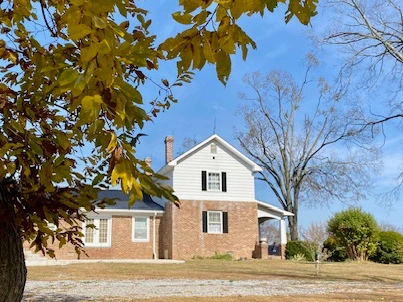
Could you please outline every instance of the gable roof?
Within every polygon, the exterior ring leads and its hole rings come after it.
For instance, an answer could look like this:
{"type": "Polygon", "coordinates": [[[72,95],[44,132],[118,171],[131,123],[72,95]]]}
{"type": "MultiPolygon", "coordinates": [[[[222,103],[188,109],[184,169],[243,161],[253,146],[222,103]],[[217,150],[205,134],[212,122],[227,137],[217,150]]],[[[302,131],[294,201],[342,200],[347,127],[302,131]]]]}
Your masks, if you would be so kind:
{"type": "Polygon", "coordinates": [[[109,212],[119,211],[140,212],[159,212],[164,211],[163,207],[155,202],[153,200],[148,194],[143,193],[143,200],[137,200],[129,209],[128,204],[130,194],[125,194],[120,190],[101,190],[98,195],[98,201],[104,198],[108,198],[115,199],[116,203],[115,205],[109,205],[104,209],[100,209],[96,211],[109,212]]]}
{"type": "Polygon", "coordinates": [[[252,167],[251,168],[252,172],[261,172],[262,168],[242,153],[237,149],[216,134],[209,137],[189,150],[178,156],[161,168],[157,173],[162,174],[167,171],[171,169],[177,165],[179,161],[196,152],[200,149],[212,142],[215,141],[222,145],[231,153],[236,157],[237,157],[248,166],[252,167]]]}

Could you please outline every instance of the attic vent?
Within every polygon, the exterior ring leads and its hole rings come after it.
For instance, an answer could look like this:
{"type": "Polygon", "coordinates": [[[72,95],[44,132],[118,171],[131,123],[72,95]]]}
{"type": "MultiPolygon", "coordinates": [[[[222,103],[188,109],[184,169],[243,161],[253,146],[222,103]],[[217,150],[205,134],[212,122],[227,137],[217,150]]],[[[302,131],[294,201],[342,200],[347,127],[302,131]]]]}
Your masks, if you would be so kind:
{"type": "Polygon", "coordinates": [[[210,147],[210,153],[215,154],[217,153],[217,146],[215,144],[211,144],[210,147]]]}

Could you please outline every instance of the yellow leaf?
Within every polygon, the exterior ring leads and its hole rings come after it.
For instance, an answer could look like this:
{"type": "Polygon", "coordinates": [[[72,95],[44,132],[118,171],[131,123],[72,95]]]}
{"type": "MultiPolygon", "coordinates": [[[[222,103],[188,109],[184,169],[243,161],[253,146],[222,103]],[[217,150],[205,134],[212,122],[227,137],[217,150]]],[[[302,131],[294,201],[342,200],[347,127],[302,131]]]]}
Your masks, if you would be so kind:
{"type": "Polygon", "coordinates": [[[143,198],[143,192],[142,192],[140,184],[136,181],[133,181],[132,186],[133,184],[130,194],[131,195],[129,201],[129,206],[132,206],[136,200],[142,200],[143,198]]]}
{"type": "Polygon", "coordinates": [[[221,21],[225,16],[229,16],[228,15],[227,11],[223,6],[219,5],[216,12],[216,22],[221,22],[221,21]]]}
{"type": "Polygon", "coordinates": [[[62,86],[66,85],[76,80],[79,74],[78,75],[78,71],[70,68],[63,71],[58,80],[59,85],[62,86]]]}
{"type": "Polygon", "coordinates": [[[223,51],[219,51],[221,52],[217,52],[215,56],[216,60],[216,70],[218,78],[225,86],[231,70],[231,61],[229,55],[223,51]]]}
{"type": "Polygon", "coordinates": [[[220,47],[227,53],[230,54],[234,54],[235,52],[235,46],[234,42],[232,38],[232,35],[228,34],[228,35],[223,37],[220,39],[219,40],[220,47]]]}
{"type": "Polygon", "coordinates": [[[98,28],[105,29],[107,25],[107,23],[105,19],[104,18],[100,18],[97,16],[93,16],[93,21],[96,28],[98,28]]]}
{"type": "Polygon", "coordinates": [[[84,4],[85,0],[70,0],[70,3],[77,6],[80,6],[84,4]]]}
{"type": "Polygon", "coordinates": [[[97,95],[94,96],[94,99],[95,103],[100,104],[104,103],[103,102],[102,97],[101,96],[97,94],[97,95]]]}
{"type": "Polygon", "coordinates": [[[117,136],[115,132],[112,132],[110,141],[107,148],[107,152],[109,153],[113,152],[116,147],[117,143],[117,136]]]}
{"type": "Polygon", "coordinates": [[[99,48],[98,53],[103,54],[107,54],[111,52],[111,48],[109,44],[105,38],[104,40],[103,40],[99,43],[98,50],[99,48]]]}
{"type": "Polygon", "coordinates": [[[210,41],[209,43],[208,39],[204,39],[203,48],[203,53],[206,59],[209,63],[215,63],[215,60],[214,53],[211,48],[210,41]]]}
{"type": "Polygon", "coordinates": [[[192,18],[191,14],[187,13],[180,14],[182,13],[180,12],[179,11],[172,14],[173,19],[179,23],[184,24],[191,24],[192,20],[192,18]]]}
{"type": "Polygon", "coordinates": [[[99,48],[99,44],[97,43],[91,43],[89,46],[81,49],[81,53],[80,57],[82,62],[85,63],[89,62],[91,60],[97,55],[99,48]]]}
{"type": "Polygon", "coordinates": [[[77,40],[81,39],[92,32],[92,29],[88,26],[84,24],[77,24],[79,25],[75,25],[69,26],[68,30],[69,36],[72,40],[77,40]]]}
{"type": "Polygon", "coordinates": [[[142,104],[142,97],[138,90],[127,83],[121,78],[120,77],[116,77],[114,80],[116,86],[118,86],[125,94],[128,98],[138,104],[142,104]]]}
{"type": "Polygon", "coordinates": [[[200,25],[204,23],[204,21],[205,23],[208,15],[208,14],[206,10],[202,10],[201,12],[194,17],[193,16],[193,21],[198,25],[200,25]]]}
{"type": "Polygon", "coordinates": [[[78,76],[76,80],[73,88],[72,91],[73,96],[78,96],[82,93],[85,88],[85,81],[84,74],[83,76],[82,74],[78,76]]]}
{"type": "Polygon", "coordinates": [[[116,185],[118,180],[123,176],[125,172],[125,168],[124,164],[120,163],[116,165],[115,166],[112,171],[111,176],[111,182],[112,186],[114,186],[116,185]]]}
{"type": "Polygon", "coordinates": [[[88,111],[92,109],[94,102],[95,104],[94,97],[90,96],[85,96],[84,98],[83,96],[82,102],[81,100],[83,110],[86,111],[88,111]]]}

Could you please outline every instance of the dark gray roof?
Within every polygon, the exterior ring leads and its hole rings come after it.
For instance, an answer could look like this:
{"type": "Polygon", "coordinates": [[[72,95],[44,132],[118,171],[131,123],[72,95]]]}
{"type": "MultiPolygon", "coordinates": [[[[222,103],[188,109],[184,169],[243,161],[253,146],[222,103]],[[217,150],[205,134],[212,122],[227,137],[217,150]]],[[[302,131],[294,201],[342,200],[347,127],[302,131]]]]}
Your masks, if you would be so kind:
{"type": "Polygon", "coordinates": [[[125,194],[120,190],[102,190],[98,195],[98,201],[104,198],[108,198],[115,199],[116,205],[107,205],[105,209],[124,210],[138,210],[159,211],[163,211],[164,209],[163,207],[153,201],[151,197],[147,194],[143,193],[143,200],[137,200],[129,209],[128,204],[130,194],[125,194]]]}

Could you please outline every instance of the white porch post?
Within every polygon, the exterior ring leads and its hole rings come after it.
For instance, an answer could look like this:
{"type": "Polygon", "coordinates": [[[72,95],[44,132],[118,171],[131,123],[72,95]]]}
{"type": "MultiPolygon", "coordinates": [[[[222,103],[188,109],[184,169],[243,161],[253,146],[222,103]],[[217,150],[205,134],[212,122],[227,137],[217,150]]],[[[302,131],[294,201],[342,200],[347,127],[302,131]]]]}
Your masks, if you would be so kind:
{"type": "Polygon", "coordinates": [[[287,242],[287,229],[286,224],[285,217],[281,217],[283,218],[279,221],[280,227],[280,255],[282,259],[285,259],[285,250],[287,242]]]}

